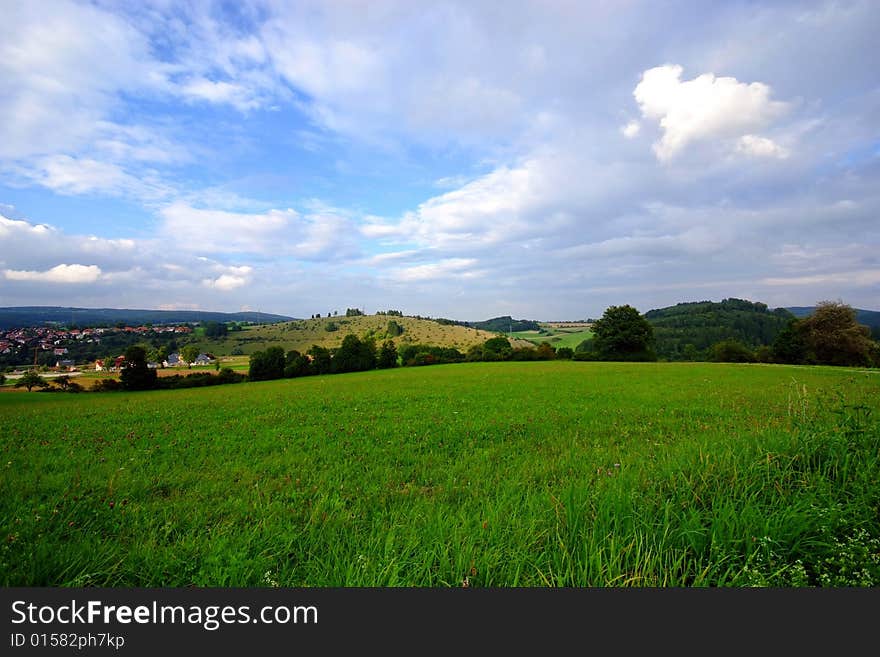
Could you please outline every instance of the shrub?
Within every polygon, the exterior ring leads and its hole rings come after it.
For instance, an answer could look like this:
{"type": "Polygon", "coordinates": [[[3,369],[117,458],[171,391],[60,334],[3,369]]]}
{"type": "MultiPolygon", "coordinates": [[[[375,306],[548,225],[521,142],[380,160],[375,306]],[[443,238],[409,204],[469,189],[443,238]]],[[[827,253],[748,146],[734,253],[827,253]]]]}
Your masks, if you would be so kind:
{"type": "Polygon", "coordinates": [[[716,362],[742,363],[755,362],[755,355],[750,349],[735,339],[731,339],[715,343],[710,349],[711,359],[716,362]]]}
{"type": "Polygon", "coordinates": [[[102,379],[96,382],[92,389],[93,391],[100,392],[106,392],[122,390],[122,384],[116,379],[109,378],[107,379],[102,379]]]}

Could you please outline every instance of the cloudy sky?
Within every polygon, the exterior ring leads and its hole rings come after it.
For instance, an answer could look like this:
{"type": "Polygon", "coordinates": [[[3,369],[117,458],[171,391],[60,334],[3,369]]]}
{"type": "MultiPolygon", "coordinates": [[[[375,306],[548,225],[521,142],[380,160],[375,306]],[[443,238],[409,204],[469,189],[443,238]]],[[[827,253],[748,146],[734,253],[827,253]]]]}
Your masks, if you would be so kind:
{"type": "Polygon", "coordinates": [[[150,2],[0,1],[0,306],[28,305],[266,311],[300,317],[353,307],[473,320],[502,315],[547,320],[598,317],[608,305],[629,303],[643,311],[680,302],[738,297],[784,307],[837,298],[856,307],[880,309],[880,70],[877,66],[880,2],[861,2],[471,2],[150,2]]]}

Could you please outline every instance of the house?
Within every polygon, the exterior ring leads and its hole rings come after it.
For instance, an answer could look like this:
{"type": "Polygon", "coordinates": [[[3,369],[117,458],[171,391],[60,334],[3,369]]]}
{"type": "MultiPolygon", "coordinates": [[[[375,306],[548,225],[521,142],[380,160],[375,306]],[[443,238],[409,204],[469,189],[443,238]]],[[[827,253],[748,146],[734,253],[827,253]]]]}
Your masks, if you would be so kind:
{"type": "Polygon", "coordinates": [[[72,372],[75,368],[75,362],[70,359],[63,359],[65,360],[60,360],[56,362],[55,369],[65,369],[72,372]]]}
{"type": "Polygon", "coordinates": [[[168,355],[166,359],[163,363],[165,367],[172,367],[185,365],[185,363],[181,360],[180,355],[177,351],[173,353],[168,355]]]}
{"type": "Polygon", "coordinates": [[[209,355],[204,353],[200,353],[193,362],[192,364],[197,365],[207,365],[213,362],[213,358],[209,355]]]}
{"type": "Polygon", "coordinates": [[[68,353],[68,349],[66,348],[55,348],[53,351],[53,355],[58,356],[64,355],[68,353]]]}
{"type": "Polygon", "coordinates": [[[160,364],[158,362],[150,361],[146,364],[149,369],[156,369],[160,368],[160,364]]]}
{"type": "Polygon", "coordinates": [[[95,362],[95,371],[104,371],[105,369],[104,360],[98,358],[95,362]]]}

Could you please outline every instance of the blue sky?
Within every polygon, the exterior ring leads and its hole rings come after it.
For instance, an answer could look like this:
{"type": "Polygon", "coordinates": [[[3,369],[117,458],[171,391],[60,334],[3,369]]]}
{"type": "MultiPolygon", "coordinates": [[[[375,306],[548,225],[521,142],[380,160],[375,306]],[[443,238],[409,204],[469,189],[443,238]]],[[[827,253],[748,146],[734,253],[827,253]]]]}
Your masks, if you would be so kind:
{"type": "Polygon", "coordinates": [[[783,307],[838,299],[857,307],[880,310],[880,78],[875,59],[880,7],[876,2],[357,2],[145,3],[0,0],[4,37],[0,44],[0,305],[52,305],[266,311],[301,317],[352,307],[474,320],[503,315],[547,320],[598,317],[608,305],[629,303],[644,311],[682,301],[739,297],[783,307]]]}

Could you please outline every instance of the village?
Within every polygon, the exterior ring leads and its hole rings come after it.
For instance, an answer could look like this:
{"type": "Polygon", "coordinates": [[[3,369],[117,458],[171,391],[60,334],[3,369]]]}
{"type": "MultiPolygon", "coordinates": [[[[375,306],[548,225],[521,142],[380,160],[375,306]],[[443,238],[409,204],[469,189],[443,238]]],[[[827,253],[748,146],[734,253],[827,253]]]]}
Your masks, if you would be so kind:
{"type": "MultiPolygon", "coordinates": [[[[154,341],[158,339],[176,348],[176,337],[186,337],[194,333],[193,325],[153,325],[75,328],[53,327],[19,327],[0,331],[0,358],[12,377],[22,372],[21,367],[39,365],[44,369],[58,373],[76,373],[85,371],[112,372],[119,371],[124,361],[124,345],[140,341],[154,341]],[[107,355],[108,350],[111,354],[118,349],[120,355],[107,355]],[[103,353],[103,357],[89,357],[96,353],[103,353]],[[108,345],[103,352],[102,343],[108,345]]],[[[185,367],[214,364],[215,360],[213,354],[199,353],[187,360],[183,357],[182,350],[157,349],[148,363],[150,368],[185,367]]]]}

